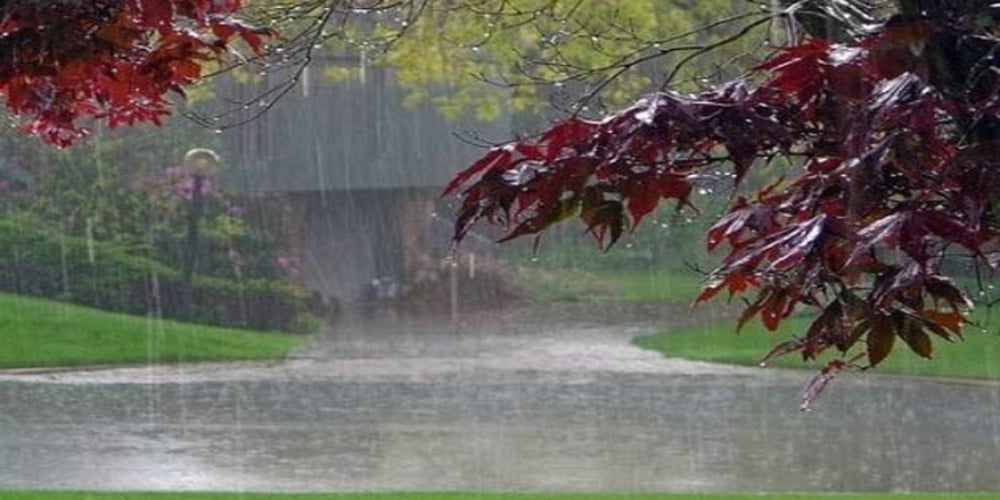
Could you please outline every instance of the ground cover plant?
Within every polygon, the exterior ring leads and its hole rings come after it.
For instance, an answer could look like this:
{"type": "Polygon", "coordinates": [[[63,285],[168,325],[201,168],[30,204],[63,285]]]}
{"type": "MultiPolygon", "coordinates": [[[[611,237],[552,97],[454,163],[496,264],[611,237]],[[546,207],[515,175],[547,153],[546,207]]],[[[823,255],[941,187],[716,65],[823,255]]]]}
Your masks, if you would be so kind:
{"type": "Polygon", "coordinates": [[[4,341],[4,349],[0,350],[0,367],[5,368],[110,364],[169,363],[203,361],[281,359],[307,339],[301,336],[230,329],[115,313],[37,298],[0,294],[0,336],[4,341]]]}
{"type": "MultiPolygon", "coordinates": [[[[50,298],[117,312],[156,315],[171,318],[180,318],[180,272],[156,259],[156,255],[141,245],[69,236],[53,230],[46,223],[33,217],[0,217],[0,246],[6,250],[0,254],[0,291],[50,298]]],[[[304,289],[279,276],[232,272],[235,264],[214,266],[229,275],[196,275],[192,289],[195,308],[188,321],[219,326],[310,333],[320,326],[327,311],[325,304],[304,289]]]]}

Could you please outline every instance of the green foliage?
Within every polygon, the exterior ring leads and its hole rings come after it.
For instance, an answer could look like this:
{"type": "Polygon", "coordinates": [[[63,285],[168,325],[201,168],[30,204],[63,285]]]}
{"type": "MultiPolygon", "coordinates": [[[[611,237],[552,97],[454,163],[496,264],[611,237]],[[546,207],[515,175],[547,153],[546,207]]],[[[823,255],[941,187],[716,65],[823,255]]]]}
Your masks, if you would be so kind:
{"type": "MultiPolygon", "coordinates": [[[[53,298],[113,311],[176,317],[180,314],[181,280],[177,271],[149,257],[134,255],[134,250],[118,243],[66,236],[49,229],[30,217],[0,219],[0,289],[28,295],[53,298]]],[[[209,324],[271,330],[300,331],[317,326],[314,316],[327,314],[325,305],[303,289],[279,280],[258,278],[242,280],[204,276],[197,276],[194,283],[194,316],[197,321],[209,324]]]]}
{"type": "MultiPolygon", "coordinates": [[[[171,321],[152,321],[147,317],[119,314],[47,300],[0,294],[0,338],[4,338],[4,347],[0,352],[0,368],[163,362],[161,363],[281,358],[304,341],[303,337],[222,328],[171,321]]],[[[0,498],[7,496],[0,492],[0,498]]]]}
{"type": "Polygon", "coordinates": [[[185,151],[192,145],[212,147],[217,139],[202,129],[177,119],[162,127],[141,126],[133,129],[121,129],[110,132],[100,129],[89,140],[69,148],[57,149],[44,144],[40,139],[22,134],[11,128],[0,128],[0,150],[4,151],[0,164],[0,178],[13,175],[27,179],[20,186],[24,191],[13,208],[31,213],[54,228],[74,236],[88,236],[101,240],[115,240],[137,245],[149,243],[151,233],[161,230],[165,221],[161,214],[164,208],[146,192],[146,184],[162,175],[165,168],[180,161],[185,151]]]}
{"type": "Polygon", "coordinates": [[[153,276],[173,277],[176,273],[167,267],[150,259],[130,255],[118,244],[65,236],[45,228],[38,220],[27,217],[0,219],[0,289],[30,295],[54,298],[115,311],[145,313],[153,307],[149,302],[149,279],[153,276]]]}
{"type": "MultiPolygon", "coordinates": [[[[408,104],[431,103],[446,117],[472,116],[482,121],[494,120],[506,113],[546,111],[548,102],[595,91],[594,107],[625,105],[638,95],[654,90],[666,72],[697,48],[721,40],[734,31],[726,24],[707,30],[699,29],[733,15],[748,12],[754,6],[723,0],[684,1],[628,0],[609,2],[553,2],[549,0],[495,0],[421,3],[419,9],[408,3],[372,3],[370,10],[359,9],[334,16],[324,27],[314,22],[323,15],[319,7],[292,9],[286,0],[257,1],[250,7],[259,21],[269,21],[284,33],[319,32],[335,65],[324,70],[327,77],[339,82],[352,77],[363,81],[370,66],[389,67],[407,94],[408,104]]],[[[730,58],[751,57],[763,38],[747,37],[715,51],[712,63],[699,61],[678,73],[679,89],[695,89],[695,74],[725,75],[730,58]]],[[[290,37],[292,44],[313,41],[314,37],[290,37]]]]}
{"type": "MultiPolygon", "coordinates": [[[[181,123],[155,130],[147,128],[98,133],[92,140],[61,151],[45,146],[39,139],[7,130],[0,133],[5,158],[0,161],[0,181],[7,181],[8,190],[0,190],[0,203],[7,216],[0,220],[0,289],[70,301],[114,311],[145,313],[158,310],[168,317],[175,315],[180,301],[180,274],[187,251],[186,233],[191,177],[178,163],[190,145],[213,146],[216,139],[194,125],[181,123]]],[[[201,220],[194,297],[197,303],[193,319],[210,324],[292,331],[314,331],[326,309],[306,291],[287,282],[274,263],[277,245],[267,234],[252,229],[242,217],[243,210],[211,180],[206,179],[204,216],[201,220]]]]}
{"type": "Polygon", "coordinates": [[[42,176],[25,203],[24,210],[34,213],[42,220],[51,221],[70,235],[87,236],[102,240],[116,240],[136,245],[142,243],[152,217],[152,206],[145,194],[127,186],[115,179],[102,178],[100,172],[90,164],[58,169],[58,173],[54,172],[42,176]]]}
{"type": "MultiPolygon", "coordinates": [[[[200,323],[233,326],[248,326],[256,329],[288,331],[298,333],[312,333],[322,325],[322,317],[330,311],[318,296],[299,287],[280,280],[270,279],[251,279],[242,281],[204,276],[199,276],[194,280],[193,301],[196,306],[193,317],[200,323]]],[[[167,311],[173,314],[179,314],[179,281],[173,276],[168,282],[168,293],[166,297],[167,311]]]]}

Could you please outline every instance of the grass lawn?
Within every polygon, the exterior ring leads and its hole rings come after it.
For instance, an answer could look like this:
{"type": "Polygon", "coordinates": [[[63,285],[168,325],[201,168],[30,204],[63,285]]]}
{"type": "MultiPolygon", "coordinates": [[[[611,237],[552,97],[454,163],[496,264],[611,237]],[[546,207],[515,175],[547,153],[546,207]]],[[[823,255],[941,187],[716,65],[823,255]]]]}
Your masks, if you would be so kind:
{"type": "MultiPolygon", "coordinates": [[[[666,356],[742,365],[757,365],[759,360],[775,344],[796,335],[803,335],[811,322],[811,317],[792,317],[785,321],[778,332],[769,332],[755,320],[736,335],[734,320],[702,325],[681,330],[662,332],[637,338],[634,342],[638,346],[660,352],[666,356]]],[[[894,346],[894,353],[874,370],[879,373],[1000,380],[1000,335],[997,331],[997,317],[983,323],[991,327],[983,331],[971,325],[963,330],[965,342],[949,343],[934,337],[934,360],[925,360],[912,353],[907,345],[898,339],[894,346]]],[[[768,360],[768,365],[790,368],[816,368],[825,364],[826,357],[818,362],[804,363],[794,354],[768,360]]],[[[838,354],[831,349],[831,357],[838,354]]]]}
{"type": "Polygon", "coordinates": [[[695,494],[598,494],[502,493],[369,493],[347,494],[209,493],[138,493],[128,492],[118,493],[54,492],[0,492],[0,499],[5,500],[297,500],[516,500],[757,500],[765,499],[796,500],[826,499],[831,500],[886,500],[890,499],[911,500],[956,500],[997,498],[997,494],[978,493],[906,494],[695,494]]]}
{"type": "Polygon", "coordinates": [[[0,364],[2,368],[162,362],[242,360],[280,358],[305,341],[303,336],[246,331],[183,323],[169,320],[154,321],[145,317],[113,313],[59,302],[0,293],[0,337],[4,345],[0,352],[0,364]]]}
{"type": "Polygon", "coordinates": [[[675,302],[689,304],[696,298],[700,291],[702,277],[693,274],[665,271],[638,271],[606,271],[595,273],[599,278],[613,285],[617,291],[616,296],[622,300],[642,302],[675,302]]]}
{"type": "Polygon", "coordinates": [[[693,274],[664,270],[595,270],[589,271],[566,268],[547,268],[543,265],[523,265],[513,266],[513,275],[515,283],[528,292],[533,299],[541,301],[591,301],[670,302],[691,303],[700,291],[701,277],[693,274]]]}

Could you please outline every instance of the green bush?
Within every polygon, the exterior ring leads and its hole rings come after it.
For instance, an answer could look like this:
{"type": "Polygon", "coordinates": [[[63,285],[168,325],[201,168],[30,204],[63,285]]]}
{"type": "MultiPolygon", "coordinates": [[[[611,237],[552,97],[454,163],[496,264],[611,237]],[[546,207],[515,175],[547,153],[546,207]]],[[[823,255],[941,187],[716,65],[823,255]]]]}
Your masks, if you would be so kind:
{"type": "MultiPolygon", "coordinates": [[[[322,323],[320,316],[325,316],[329,310],[316,295],[285,282],[267,279],[252,279],[241,282],[221,278],[198,276],[195,280],[193,291],[195,321],[206,324],[247,327],[264,330],[277,330],[304,333],[315,331],[322,323]]],[[[163,302],[164,314],[174,316],[180,312],[180,280],[167,282],[168,293],[163,302]]]]}
{"type": "MultiPolygon", "coordinates": [[[[0,219],[0,290],[22,294],[56,299],[106,310],[139,314],[160,314],[164,317],[177,318],[181,316],[182,281],[179,272],[152,259],[134,255],[135,250],[108,242],[100,242],[65,236],[46,228],[30,217],[0,219]]],[[[197,276],[193,288],[193,320],[205,324],[258,329],[303,332],[319,327],[317,317],[327,315],[327,309],[320,299],[305,290],[285,282],[271,279],[250,279],[243,282],[222,278],[197,276]]]]}

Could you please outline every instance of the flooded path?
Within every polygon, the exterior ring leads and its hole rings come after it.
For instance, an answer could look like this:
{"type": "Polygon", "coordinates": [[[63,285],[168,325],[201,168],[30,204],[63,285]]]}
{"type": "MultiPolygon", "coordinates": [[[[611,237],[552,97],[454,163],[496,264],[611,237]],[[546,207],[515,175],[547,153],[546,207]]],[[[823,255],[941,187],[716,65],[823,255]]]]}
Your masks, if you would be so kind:
{"type": "Polygon", "coordinates": [[[469,316],[461,328],[451,327],[446,318],[408,318],[344,321],[286,363],[244,363],[0,375],[0,488],[235,490],[610,490],[617,491],[1000,490],[1000,385],[959,383],[886,377],[845,376],[834,384],[813,413],[798,412],[798,396],[808,374],[780,370],[730,367],[664,358],[631,346],[628,339],[654,328],[696,321],[698,315],[684,308],[618,309],[583,305],[560,312],[516,310],[469,316]]]}

